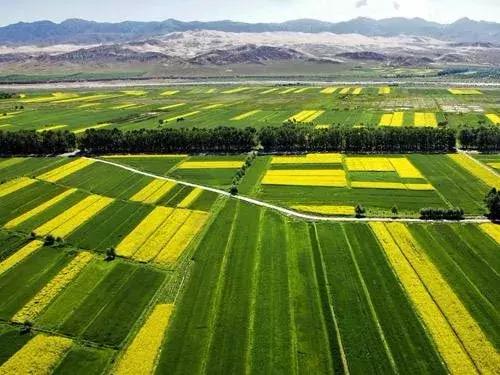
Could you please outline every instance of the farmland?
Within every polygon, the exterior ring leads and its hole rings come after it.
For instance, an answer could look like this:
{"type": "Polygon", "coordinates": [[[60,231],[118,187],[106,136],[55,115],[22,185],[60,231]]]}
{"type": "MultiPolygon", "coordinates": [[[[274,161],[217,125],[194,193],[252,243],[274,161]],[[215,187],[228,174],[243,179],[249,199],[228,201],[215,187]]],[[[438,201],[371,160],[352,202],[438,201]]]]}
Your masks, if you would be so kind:
{"type": "Polygon", "coordinates": [[[305,123],[317,127],[333,126],[348,127],[406,126],[427,127],[447,126],[455,128],[465,124],[476,126],[495,125],[500,111],[498,103],[500,93],[498,89],[471,90],[469,95],[460,94],[452,88],[439,88],[373,87],[281,86],[176,86],[164,88],[149,88],[130,90],[97,91],[25,92],[19,97],[0,101],[0,130],[34,129],[39,131],[48,130],[69,130],[81,135],[87,129],[103,129],[118,128],[124,130],[165,127],[190,127],[211,128],[222,125],[236,127],[252,126],[258,128],[270,125],[279,125],[288,120],[305,123]]]}
{"type": "MultiPolygon", "coordinates": [[[[500,372],[499,259],[500,227],[485,220],[485,194],[499,185],[499,154],[454,153],[364,154],[325,152],[287,154],[125,154],[79,157],[0,157],[0,374],[36,372],[63,374],[249,374],[448,374],[484,374],[500,372]],[[462,208],[467,222],[426,222],[417,220],[422,208],[462,208]],[[357,205],[364,206],[369,222],[354,218],[357,205]],[[239,199],[226,194],[233,185],[237,187],[239,199]]],[[[499,113],[497,89],[480,89],[482,93],[397,87],[181,86],[177,87],[91,92],[27,92],[24,98],[1,100],[0,130],[69,130],[79,134],[89,128],[130,129],[165,127],[272,126],[288,121],[314,126],[460,127],[464,120],[479,128],[491,119],[486,114],[499,113]],[[460,114],[451,109],[477,106],[485,111],[460,114]]]]}

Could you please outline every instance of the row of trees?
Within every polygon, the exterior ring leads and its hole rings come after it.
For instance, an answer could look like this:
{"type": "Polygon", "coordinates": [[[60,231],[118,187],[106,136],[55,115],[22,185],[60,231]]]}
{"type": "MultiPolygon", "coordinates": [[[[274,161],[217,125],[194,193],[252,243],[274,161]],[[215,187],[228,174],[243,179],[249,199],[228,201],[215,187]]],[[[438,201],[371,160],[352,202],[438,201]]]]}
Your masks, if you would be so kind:
{"type": "Polygon", "coordinates": [[[477,150],[483,152],[491,152],[500,150],[500,126],[484,126],[480,127],[465,127],[461,128],[458,134],[458,141],[461,148],[468,150],[477,150]]]}
{"type": "Polygon", "coordinates": [[[322,151],[369,152],[393,152],[397,153],[406,152],[448,152],[454,150],[456,143],[456,136],[454,130],[443,128],[414,128],[410,127],[392,128],[385,127],[361,128],[334,127],[326,129],[316,129],[310,126],[299,124],[288,124],[278,127],[265,127],[259,133],[259,140],[264,150],[268,152],[322,151]]]}
{"type": "MultiPolygon", "coordinates": [[[[207,129],[195,128],[184,128],[144,129],[128,131],[122,131],[118,129],[91,129],[77,137],[70,131],[20,131],[14,132],[0,131],[0,155],[42,154],[54,154],[72,151],[78,149],[92,154],[129,153],[243,153],[260,147],[264,152],[293,152],[326,151],[364,153],[449,152],[455,149],[457,140],[454,130],[443,128],[413,128],[409,127],[395,128],[378,127],[374,128],[340,128],[318,129],[302,124],[288,124],[277,127],[266,127],[258,131],[254,128],[248,127],[243,129],[231,127],[220,127],[207,129]]],[[[500,149],[500,128],[462,128],[457,138],[464,149],[477,149],[481,151],[492,151],[500,149]]]]}
{"type": "Polygon", "coordinates": [[[77,138],[74,133],[67,131],[60,131],[56,132],[50,131],[45,132],[27,131],[8,132],[0,131],[0,154],[5,155],[27,155],[36,154],[40,155],[51,154],[59,154],[69,152],[75,150],[77,146],[77,138]]]}
{"type": "Polygon", "coordinates": [[[420,211],[420,218],[424,220],[460,220],[464,219],[464,211],[460,208],[425,208],[420,211]]]}

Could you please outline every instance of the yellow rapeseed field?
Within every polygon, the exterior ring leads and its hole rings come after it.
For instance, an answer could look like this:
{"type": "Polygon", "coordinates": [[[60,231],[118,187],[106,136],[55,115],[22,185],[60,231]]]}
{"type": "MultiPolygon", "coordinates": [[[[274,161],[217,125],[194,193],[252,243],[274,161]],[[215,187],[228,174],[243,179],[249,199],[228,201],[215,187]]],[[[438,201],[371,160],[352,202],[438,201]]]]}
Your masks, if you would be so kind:
{"type": "Polygon", "coordinates": [[[381,87],[378,92],[380,95],[389,94],[391,93],[391,88],[389,87],[381,87]]]}
{"type": "Polygon", "coordinates": [[[262,184],[266,185],[281,185],[304,186],[316,186],[339,187],[343,187],[347,186],[347,182],[344,170],[321,169],[323,170],[268,170],[266,174],[262,180],[262,184]]]}
{"type": "Polygon", "coordinates": [[[25,177],[21,177],[9,181],[2,184],[0,184],[0,198],[8,195],[33,184],[37,181],[36,180],[29,178],[25,177]]]}
{"type": "Polygon", "coordinates": [[[125,94],[125,95],[136,96],[143,96],[147,94],[147,92],[143,90],[125,90],[121,92],[125,94]]]}
{"type": "Polygon", "coordinates": [[[500,244],[500,225],[498,224],[489,223],[479,224],[480,229],[488,235],[499,244],[500,244]]]}
{"type": "Polygon", "coordinates": [[[351,88],[347,87],[348,88],[342,88],[339,93],[342,94],[348,94],[350,92],[351,88]]]}
{"type": "Polygon", "coordinates": [[[434,190],[434,187],[430,184],[425,183],[421,184],[413,184],[394,182],[380,182],[372,181],[374,182],[362,181],[351,181],[351,188],[381,189],[396,190],[406,190],[425,191],[429,191],[434,190]]]}
{"type": "Polygon", "coordinates": [[[309,87],[303,87],[305,88],[300,88],[295,91],[294,93],[302,93],[307,91],[313,88],[309,87]]]}
{"type": "Polygon", "coordinates": [[[496,114],[486,114],[486,116],[492,123],[496,125],[500,125],[500,116],[496,114]]]}
{"type": "Polygon", "coordinates": [[[361,94],[362,90],[362,88],[355,88],[354,90],[353,88],[352,95],[357,95],[361,94]]]}
{"type": "Polygon", "coordinates": [[[372,171],[376,172],[393,171],[395,170],[394,166],[389,158],[381,157],[345,157],[345,163],[349,171],[372,171]]]}
{"type": "Polygon", "coordinates": [[[125,350],[124,354],[119,360],[115,371],[111,372],[116,375],[126,375],[149,374],[153,374],[155,369],[157,359],[169,322],[174,306],[173,304],[159,304],[154,307],[153,311],[130,344],[125,350]]]}
{"type": "Polygon", "coordinates": [[[87,264],[93,259],[93,255],[88,252],[81,252],[66,266],[47,284],[25,305],[16,313],[12,319],[12,321],[20,323],[28,322],[33,322],[72,280],[74,280],[87,264]]]}
{"type": "Polygon", "coordinates": [[[78,134],[80,134],[86,131],[86,130],[95,129],[100,129],[111,125],[111,123],[102,123],[100,124],[99,124],[82,128],[74,130],[73,133],[78,134]]]}
{"type": "Polygon", "coordinates": [[[489,162],[491,163],[487,163],[489,167],[493,168],[494,169],[500,170],[500,162],[489,162]]]}
{"type": "Polygon", "coordinates": [[[302,122],[305,123],[314,121],[314,120],[322,115],[326,111],[320,110],[305,110],[300,112],[289,118],[287,119],[290,121],[302,122]]]}
{"type": "Polygon", "coordinates": [[[155,179],[138,192],[131,197],[130,200],[144,203],[149,204],[153,204],[160,200],[163,196],[167,194],[176,184],[172,182],[158,179],[155,179]]]}
{"type": "Polygon", "coordinates": [[[500,368],[500,356],[466,308],[438,270],[426,255],[405,225],[401,223],[389,223],[385,225],[396,241],[401,251],[416,273],[444,315],[456,334],[460,339],[463,346],[470,356],[481,373],[488,373],[493,374],[497,373],[500,368]]]}
{"type": "Polygon", "coordinates": [[[239,115],[232,118],[231,117],[231,121],[239,121],[245,119],[254,115],[262,111],[263,110],[258,109],[257,110],[253,110],[239,115]]]}
{"type": "Polygon", "coordinates": [[[176,168],[181,169],[238,169],[243,165],[243,161],[184,161],[176,168]]]}
{"type": "Polygon", "coordinates": [[[118,245],[116,249],[118,255],[126,257],[131,257],[136,252],[167,218],[172,213],[173,209],[166,207],[155,207],[153,211],[140,222],[118,245]]]}
{"type": "Polygon", "coordinates": [[[123,104],[111,107],[111,109],[115,110],[124,109],[130,108],[138,106],[138,104],[134,103],[127,103],[123,104]]]}
{"type": "Polygon", "coordinates": [[[203,192],[204,191],[200,188],[195,188],[176,206],[179,208],[189,208],[190,205],[194,203],[203,192]]]}
{"type": "Polygon", "coordinates": [[[326,94],[331,94],[335,93],[335,91],[339,88],[335,87],[326,87],[328,88],[324,88],[321,92],[321,93],[326,94]]]}
{"type": "Polygon", "coordinates": [[[261,92],[261,94],[266,94],[277,91],[280,89],[278,88],[272,88],[261,92]]]}
{"type": "Polygon", "coordinates": [[[388,158],[395,170],[401,178],[424,178],[418,169],[406,158],[388,158]]]}
{"type": "Polygon", "coordinates": [[[158,108],[160,110],[164,110],[176,108],[186,105],[188,103],[176,103],[178,104],[173,104],[165,106],[158,108]]]}
{"type": "Polygon", "coordinates": [[[65,237],[72,233],[75,230],[101,211],[114,201],[112,198],[105,197],[97,195],[90,195],[59,215],[45,223],[33,231],[38,235],[43,236],[50,234],[56,237],[65,237]]]}
{"type": "Polygon", "coordinates": [[[148,262],[154,259],[162,250],[172,237],[181,227],[192,213],[192,211],[184,209],[175,209],[159,226],[156,231],[150,235],[138,250],[133,254],[132,258],[142,262],[148,262]]]}
{"type": "Polygon", "coordinates": [[[10,375],[14,374],[23,375],[50,375],[62,359],[72,346],[72,340],[68,338],[52,336],[48,336],[44,334],[38,334],[26,344],[4,363],[0,367],[0,375],[10,375]]]}
{"type": "Polygon", "coordinates": [[[313,153],[302,156],[273,156],[272,159],[271,164],[338,164],[342,163],[342,155],[339,153],[313,153]]]}
{"type": "Polygon", "coordinates": [[[421,279],[407,259],[403,254],[395,240],[384,223],[377,222],[373,222],[369,224],[377,238],[388,259],[412,302],[415,309],[425,325],[443,359],[447,366],[451,374],[476,374],[477,372],[467,353],[462,346],[460,341],[451,328],[446,318],[438,307],[427,289],[422,283],[421,279]]]}
{"type": "Polygon", "coordinates": [[[203,107],[200,109],[207,110],[219,108],[224,106],[225,105],[221,103],[217,103],[215,104],[211,104],[203,107]]]}
{"type": "Polygon", "coordinates": [[[237,87],[239,88],[235,88],[221,92],[224,94],[229,94],[238,93],[249,90],[251,88],[247,87],[237,87]]]}
{"type": "Polygon", "coordinates": [[[475,95],[482,94],[482,92],[478,90],[465,88],[466,89],[448,89],[449,92],[455,95],[475,95]]]}
{"type": "Polygon", "coordinates": [[[177,116],[171,117],[166,119],[167,122],[175,121],[182,118],[185,118],[193,116],[201,112],[199,111],[193,111],[191,112],[182,114],[177,116]]]}
{"type": "Polygon", "coordinates": [[[42,241],[34,240],[29,243],[11,255],[0,263],[0,275],[7,271],[14,266],[22,261],[28,257],[33,253],[44,246],[42,241]]]}
{"type": "Polygon", "coordinates": [[[450,154],[449,157],[453,160],[459,165],[466,170],[471,174],[482,181],[487,185],[491,187],[500,187],[500,178],[495,173],[468,156],[463,154],[450,154]]]}
{"type": "Polygon", "coordinates": [[[176,94],[179,93],[179,90],[168,90],[163,92],[159,95],[164,96],[171,96],[176,94]]]}
{"type": "Polygon", "coordinates": [[[56,182],[70,175],[79,171],[88,166],[93,164],[96,161],[84,158],[80,158],[75,160],[54,169],[37,177],[39,179],[50,182],[56,182]]]}
{"type": "Polygon", "coordinates": [[[437,121],[436,117],[434,113],[430,113],[416,112],[414,115],[414,126],[419,127],[437,127],[437,121]]]}
{"type": "Polygon", "coordinates": [[[294,88],[289,88],[287,89],[286,89],[280,92],[280,94],[286,94],[294,92],[294,91],[298,89],[294,88]]]}
{"type": "Polygon", "coordinates": [[[78,190],[73,188],[60,194],[46,202],[29,211],[28,211],[21,215],[13,219],[5,224],[4,227],[8,229],[12,229],[51,207],[55,205],[72,194],[78,190]]]}
{"type": "Polygon", "coordinates": [[[67,125],[53,125],[38,129],[35,131],[39,133],[41,132],[55,130],[67,127],[67,125]]]}
{"type": "Polygon", "coordinates": [[[379,125],[380,126],[391,126],[392,122],[393,114],[383,114],[380,120],[379,125]]]}
{"type": "Polygon", "coordinates": [[[186,221],[163,248],[154,261],[157,263],[166,265],[175,263],[184,250],[186,249],[196,235],[203,227],[209,215],[207,213],[198,211],[192,211],[191,214],[186,221]]]}
{"type": "Polygon", "coordinates": [[[379,123],[379,126],[396,126],[398,127],[403,125],[404,117],[404,112],[396,112],[392,114],[383,114],[379,123]]]}
{"type": "Polygon", "coordinates": [[[351,206],[324,205],[294,205],[290,208],[300,211],[312,213],[316,213],[326,215],[354,215],[355,211],[355,207],[351,206]]]}

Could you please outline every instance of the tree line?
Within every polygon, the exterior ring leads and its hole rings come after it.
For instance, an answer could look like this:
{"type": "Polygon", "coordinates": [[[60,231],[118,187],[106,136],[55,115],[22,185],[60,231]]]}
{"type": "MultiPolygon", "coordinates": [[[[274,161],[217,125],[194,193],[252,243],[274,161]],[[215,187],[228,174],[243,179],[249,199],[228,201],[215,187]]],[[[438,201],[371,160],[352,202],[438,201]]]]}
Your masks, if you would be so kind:
{"type": "MultiPolygon", "coordinates": [[[[78,150],[91,154],[132,153],[242,153],[257,149],[267,152],[319,152],[323,151],[365,153],[388,153],[426,152],[441,153],[454,151],[457,143],[457,136],[454,130],[443,128],[418,128],[408,127],[392,128],[388,127],[360,128],[334,127],[326,129],[319,129],[303,124],[286,124],[278,127],[265,127],[259,130],[251,127],[244,128],[220,127],[206,129],[198,128],[182,128],[144,129],[125,131],[118,129],[90,129],[77,136],[69,131],[0,131],[0,154],[5,155],[57,154],[78,150]]],[[[500,149],[500,128],[490,128],[472,129],[464,128],[459,131],[458,140],[463,148],[492,151],[500,149]]]]}
{"type": "Polygon", "coordinates": [[[460,147],[466,150],[476,150],[482,152],[491,152],[500,150],[500,126],[483,126],[479,127],[464,127],[459,130],[458,135],[458,140],[460,147]]]}

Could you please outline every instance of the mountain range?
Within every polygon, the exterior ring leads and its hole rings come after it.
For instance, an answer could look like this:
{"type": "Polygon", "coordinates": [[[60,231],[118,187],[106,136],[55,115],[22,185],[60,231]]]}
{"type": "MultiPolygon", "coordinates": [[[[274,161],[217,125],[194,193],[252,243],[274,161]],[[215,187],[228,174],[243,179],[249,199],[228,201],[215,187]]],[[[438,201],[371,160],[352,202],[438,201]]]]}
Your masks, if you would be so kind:
{"type": "Polygon", "coordinates": [[[203,30],[239,33],[291,32],[312,33],[357,34],[368,36],[389,37],[403,35],[427,37],[459,43],[489,43],[500,44],[500,23],[479,21],[464,18],[450,24],[441,24],[424,20],[420,18],[392,18],[377,20],[366,18],[357,18],[349,21],[334,23],[308,19],[293,20],[281,23],[245,23],[226,20],[210,22],[185,22],[173,19],[160,22],[139,22],[129,21],[117,23],[102,23],[78,19],[71,19],[58,23],[47,21],[40,21],[29,23],[20,22],[0,28],[0,45],[22,45],[87,44],[120,43],[138,41],[165,35],[170,33],[203,30]]]}

